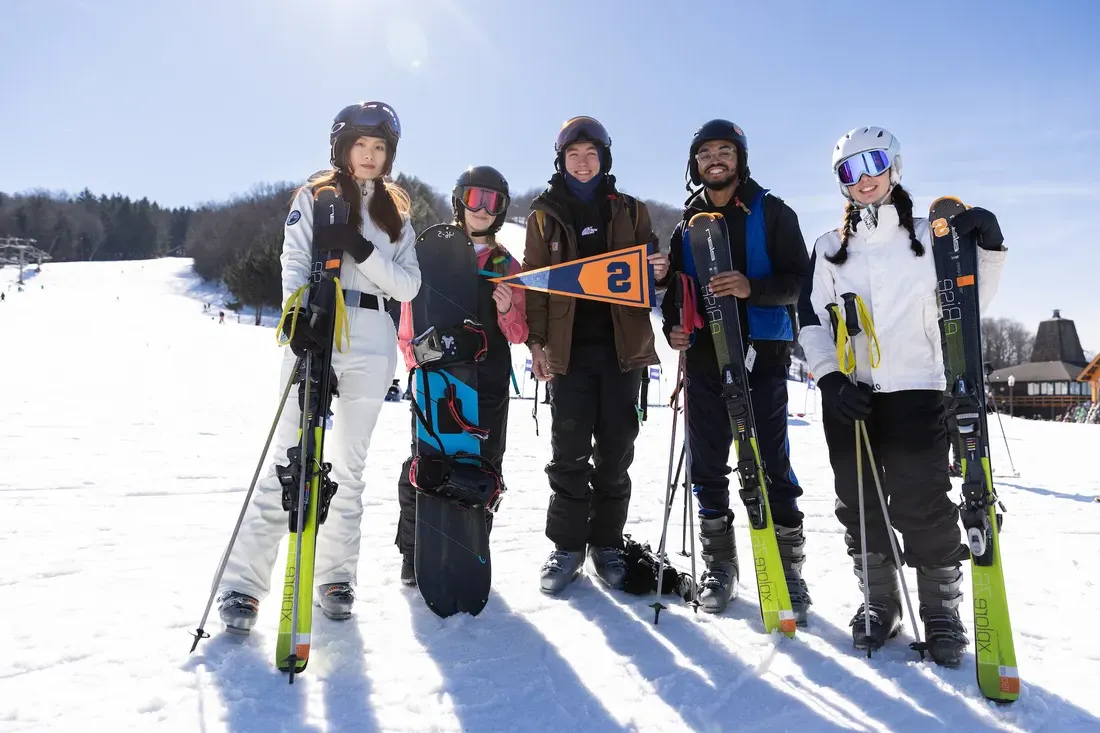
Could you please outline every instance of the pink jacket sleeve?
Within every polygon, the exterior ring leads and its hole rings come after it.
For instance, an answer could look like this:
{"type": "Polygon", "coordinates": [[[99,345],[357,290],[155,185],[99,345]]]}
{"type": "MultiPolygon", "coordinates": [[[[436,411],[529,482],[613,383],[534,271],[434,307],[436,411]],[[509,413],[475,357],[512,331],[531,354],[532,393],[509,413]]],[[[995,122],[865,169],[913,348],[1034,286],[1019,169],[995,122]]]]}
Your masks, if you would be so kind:
{"type": "Polygon", "coordinates": [[[411,371],[416,365],[412,349],[411,342],[414,336],[412,321],[412,302],[401,302],[401,313],[398,331],[398,343],[399,349],[404,358],[407,370],[411,371]]]}
{"type": "MultiPolygon", "coordinates": [[[[503,314],[498,312],[498,325],[510,344],[521,344],[526,342],[529,330],[526,317],[525,292],[522,288],[511,287],[512,308],[503,314]]],[[[510,263],[508,275],[518,273],[521,269],[520,263],[513,258],[510,263]]]]}

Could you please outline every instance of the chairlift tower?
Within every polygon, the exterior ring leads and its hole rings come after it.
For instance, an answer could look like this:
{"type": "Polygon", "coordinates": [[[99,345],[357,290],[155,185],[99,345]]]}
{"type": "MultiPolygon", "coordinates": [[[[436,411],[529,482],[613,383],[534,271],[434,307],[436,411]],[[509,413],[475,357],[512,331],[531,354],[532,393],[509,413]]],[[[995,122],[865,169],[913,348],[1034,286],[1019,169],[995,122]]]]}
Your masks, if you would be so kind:
{"type": "Polygon", "coordinates": [[[18,285],[23,285],[23,270],[28,259],[35,260],[39,268],[43,261],[52,259],[49,254],[33,245],[38,241],[32,238],[4,237],[0,240],[0,266],[15,264],[19,267],[18,285]]]}

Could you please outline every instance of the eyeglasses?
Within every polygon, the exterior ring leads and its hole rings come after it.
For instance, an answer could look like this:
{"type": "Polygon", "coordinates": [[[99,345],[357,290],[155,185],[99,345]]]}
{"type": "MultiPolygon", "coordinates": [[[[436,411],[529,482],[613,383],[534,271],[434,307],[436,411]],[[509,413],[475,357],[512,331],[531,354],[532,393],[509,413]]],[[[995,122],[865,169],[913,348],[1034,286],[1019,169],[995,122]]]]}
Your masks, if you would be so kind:
{"type": "Polygon", "coordinates": [[[892,166],[886,150],[880,149],[874,149],[856,154],[842,161],[837,167],[835,173],[840,183],[846,186],[851,186],[858,182],[862,175],[866,174],[872,177],[882,174],[892,166]]]}
{"type": "Polygon", "coordinates": [[[481,187],[462,187],[461,192],[461,200],[465,208],[472,211],[483,209],[490,215],[495,216],[502,214],[507,210],[509,203],[509,197],[501,192],[481,187]]]}
{"type": "Polygon", "coordinates": [[[729,146],[722,146],[715,152],[698,153],[695,157],[698,163],[704,166],[712,161],[717,160],[727,163],[733,162],[736,158],[737,152],[736,148],[729,146]]]}

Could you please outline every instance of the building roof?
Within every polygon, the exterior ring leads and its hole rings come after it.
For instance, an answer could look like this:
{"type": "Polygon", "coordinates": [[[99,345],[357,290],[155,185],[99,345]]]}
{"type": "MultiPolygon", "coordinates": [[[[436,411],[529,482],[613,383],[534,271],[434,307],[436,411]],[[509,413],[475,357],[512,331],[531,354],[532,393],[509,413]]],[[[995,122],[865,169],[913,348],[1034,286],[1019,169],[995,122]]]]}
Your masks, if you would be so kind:
{"type": "MultiPolygon", "coordinates": [[[[1082,367],[1087,364],[1074,323],[1071,319],[1061,318],[1059,310],[1055,309],[1052,318],[1040,323],[1037,331],[1029,361],[1033,363],[1062,362],[1082,367]]],[[[1017,374],[1017,379],[1022,378],[1017,374]]]]}
{"type": "Polygon", "coordinates": [[[1094,359],[1083,369],[1077,379],[1082,382],[1100,381],[1100,353],[1098,353],[1094,359]]]}
{"type": "Polygon", "coordinates": [[[1075,381],[1082,372],[1082,366],[1059,361],[1048,361],[1044,362],[1030,362],[1000,369],[993,372],[990,376],[988,382],[1006,382],[1009,376],[1015,376],[1017,382],[1075,381]]]}

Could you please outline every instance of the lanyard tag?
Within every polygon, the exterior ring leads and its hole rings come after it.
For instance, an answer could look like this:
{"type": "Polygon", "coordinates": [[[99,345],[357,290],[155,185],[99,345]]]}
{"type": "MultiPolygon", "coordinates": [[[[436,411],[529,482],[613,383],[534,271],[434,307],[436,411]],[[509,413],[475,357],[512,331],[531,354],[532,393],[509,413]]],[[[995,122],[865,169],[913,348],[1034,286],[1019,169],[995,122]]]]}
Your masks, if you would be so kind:
{"type": "Polygon", "coordinates": [[[745,366],[747,371],[751,372],[753,368],[757,354],[754,347],[750,344],[745,356],[745,366]]]}

